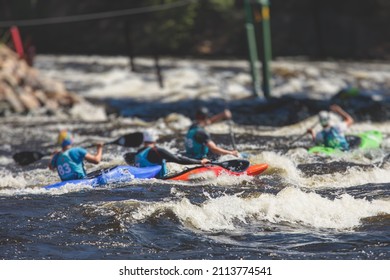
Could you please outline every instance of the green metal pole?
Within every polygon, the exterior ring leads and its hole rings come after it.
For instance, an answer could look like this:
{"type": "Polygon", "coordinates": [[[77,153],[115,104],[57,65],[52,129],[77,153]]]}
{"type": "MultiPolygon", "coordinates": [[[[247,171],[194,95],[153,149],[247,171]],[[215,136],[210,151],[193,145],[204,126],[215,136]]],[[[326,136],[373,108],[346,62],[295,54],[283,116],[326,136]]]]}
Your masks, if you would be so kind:
{"type": "Polygon", "coordinates": [[[251,1],[249,0],[245,0],[246,23],[245,27],[246,27],[247,38],[249,51],[249,58],[251,70],[253,93],[255,97],[259,96],[260,85],[259,76],[260,76],[259,71],[259,61],[258,59],[257,48],[255,30],[253,23],[253,18],[252,14],[251,1]]]}
{"type": "Polygon", "coordinates": [[[257,0],[261,5],[261,14],[263,42],[263,58],[262,62],[263,66],[262,68],[263,78],[263,89],[265,97],[268,98],[271,96],[271,90],[270,83],[271,75],[270,66],[270,62],[272,58],[271,36],[270,25],[270,19],[269,0],[257,0]]]}

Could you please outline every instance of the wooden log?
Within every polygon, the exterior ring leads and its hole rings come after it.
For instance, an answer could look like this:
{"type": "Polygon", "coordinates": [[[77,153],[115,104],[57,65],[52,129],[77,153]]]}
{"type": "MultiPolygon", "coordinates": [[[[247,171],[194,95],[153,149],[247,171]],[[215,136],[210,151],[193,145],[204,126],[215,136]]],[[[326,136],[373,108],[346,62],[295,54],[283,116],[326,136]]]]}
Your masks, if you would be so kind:
{"type": "Polygon", "coordinates": [[[60,106],[59,107],[59,103],[55,100],[51,99],[48,99],[45,105],[46,105],[45,108],[52,111],[58,110],[60,106]]]}
{"type": "Polygon", "coordinates": [[[45,94],[42,90],[34,90],[32,94],[35,96],[40,103],[42,107],[46,106],[46,105],[48,101],[49,100],[45,94]]]}
{"type": "Polygon", "coordinates": [[[18,55],[13,51],[5,45],[4,44],[0,44],[0,56],[5,57],[11,58],[14,59],[18,59],[18,55]]]}
{"type": "Polygon", "coordinates": [[[25,111],[25,106],[24,108],[23,104],[17,96],[15,92],[9,86],[5,86],[4,90],[5,96],[5,98],[10,105],[13,111],[17,113],[21,113],[25,111]]]}
{"type": "Polygon", "coordinates": [[[43,107],[53,111],[57,110],[61,107],[68,108],[73,106],[78,103],[85,102],[83,98],[72,92],[68,92],[63,83],[41,76],[37,70],[29,66],[25,61],[18,58],[17,54],[7,47],[0,45],[0,101],[9,105],[13,112],[18,113],[22,113],[28,111],[33,111],[43,107]]]}
{"type": "Polygon", "coordinates": [[[2,78],[3,82],[7,83],[10,87],[14,88],[18,86],[18,80],[11,74],[7,72],[3,72],[2,78]]]}
{"type": "Polygon", "coordinates": [[[18,92],[18,96],[21,102],[28,111],[33,111],[41,107],[39,100],[34,96],[31,88],[27,87],[23,88],[19,88],[18,92]]]}

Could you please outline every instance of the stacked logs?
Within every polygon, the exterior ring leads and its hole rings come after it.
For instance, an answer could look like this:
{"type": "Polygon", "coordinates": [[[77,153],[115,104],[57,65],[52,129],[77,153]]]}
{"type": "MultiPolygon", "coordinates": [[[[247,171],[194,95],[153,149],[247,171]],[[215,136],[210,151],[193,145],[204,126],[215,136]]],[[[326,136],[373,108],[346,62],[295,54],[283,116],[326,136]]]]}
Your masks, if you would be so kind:
{"type": "Polygon", "coordinates": [[[0,44],[0,116],[12,113],[23,114],[33,112],[41,112],[52,113],[63,108],[71,108],[74,104],[82,102],[82,98],[73,93],[67,91],[62,83],[41,76],[37,70],[27,64],[25,60],[19,58],[16,53],[3,44],[0,44]]]}

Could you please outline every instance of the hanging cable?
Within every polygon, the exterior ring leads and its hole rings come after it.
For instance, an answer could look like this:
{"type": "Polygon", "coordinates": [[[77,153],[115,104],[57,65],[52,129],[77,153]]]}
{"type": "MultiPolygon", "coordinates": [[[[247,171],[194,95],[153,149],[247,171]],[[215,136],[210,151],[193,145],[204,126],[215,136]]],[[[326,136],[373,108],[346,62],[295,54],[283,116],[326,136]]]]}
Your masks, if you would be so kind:
{"type": "Polygon", "coordinates": [[[139,14],[155,12],[172,9],[184,6],[199,0],[184,0],[171,3],[158,5],[146,7],[137,8],[133,9],[119,10],[106,12],[90,14],[67,16],[51,18],[47,18],[24,20],[14,20],[4,21],[0,22],[0,27],[9,27],[14,25],[19,27],[28,26],[33,26],[66,23],[79,22],[83,21],[103,19],[125,16],[139,14]]]}

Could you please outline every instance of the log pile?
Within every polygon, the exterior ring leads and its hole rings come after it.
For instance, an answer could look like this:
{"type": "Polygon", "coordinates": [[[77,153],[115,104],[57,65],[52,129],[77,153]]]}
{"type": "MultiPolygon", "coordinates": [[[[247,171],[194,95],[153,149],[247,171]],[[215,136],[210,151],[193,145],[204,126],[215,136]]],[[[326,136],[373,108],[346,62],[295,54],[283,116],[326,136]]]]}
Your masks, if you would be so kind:
{"type": "Polygon", "coordinates": [[[37,112],[53,113],[59,109],[70,108],[74,105],[83,101],[82,98],[71,92],[68,92],[65,87],[61,82],[55,81],[41,76],[37,70],[27,64],[24,60],[20,59],[16,53],[3,44],[0,44],[0,117],[11,113],[22,114],[37,112]]]}

